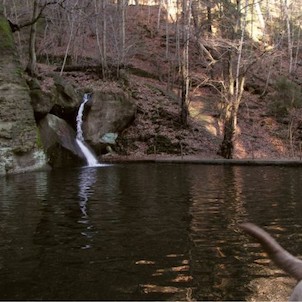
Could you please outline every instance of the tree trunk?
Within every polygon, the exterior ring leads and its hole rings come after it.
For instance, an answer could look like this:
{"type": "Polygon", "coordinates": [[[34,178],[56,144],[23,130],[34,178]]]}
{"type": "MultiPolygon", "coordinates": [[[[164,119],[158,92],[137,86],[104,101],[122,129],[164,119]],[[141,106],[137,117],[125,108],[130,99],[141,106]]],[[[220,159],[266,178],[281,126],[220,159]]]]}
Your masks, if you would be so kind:
{"type": "Polygon", "coordinates": [[[106,17],[106,0],[101,0],[102,6],[102,24],[103,28],[102,35],[102,42],[100,38],[98,19],[100,14],[100,2],[96,0],[95,0],[94,5],[95,3],[95,12],[97,17],[95,23],[96,21],[95,27],[96,25],[96,40],[100,56],[102,77],[105,80],[108,69],[107,62],[106,35],[107,26],[106,17]]]}
{"type": "MultiPolygon", "coordinates": [[[[245,77],[238,74],[235,82],[230,73],[230,79],[228,88],[229,90],[227,95],[227,99],[229,102],[227,106],[226,105],[226,110],[224,122],[224,137],[219,149],[218,154],[225,158],[229,159],[233,158],[234,143],[236,138],[237,123],[237,119],[239,107],[244,89],[245,77]],[[236,87],[234,91],[234,86],[236,87]]],[[[231,73],[231,66],[230,71],[231,73]]]]}
{"type": "Polygon", "coordinates": [[[107,13],[106,8],[107,4],[105,0],[102,0],[102,4],[103,18],[103,42],[102,40],[103,46],[103,63],[102,61],[103,70],[105,70],[108,68],[107,63],[107,40],[106,36],[107,30],[107,21],[106,17],[107,13]]]}
{"type": "Polygon", "coordinates": [[[120,16],[119,38],[120,47],[119,52],[119,64],[123,64],[125,60],[125,38],[126,34],[125,30],[126,22],[126,15],[125,17],[126,11],[126,7],[127,5],[126,0],[118,0],[118,8],[120,16]]]}
{"type": "Polygon", "coordinates": [[[66,48],[63,62],[61,68],[60,75],[62,75],[64,70],[68,55],[70,47],[72,43],[74,36],[74,29],[76,22],[77,17],[76,12],[79,0],[76,0],[76,1],[72,7],[71,7],[69,20],[70,24],[70,33],[68,43],[66,48]]]}
{"type": "MultiPolygon", "coordinates": [[[[242,23],[240,19],[241,32],[241,36],[238,49],[229,49],[227,53],[227,71],[224,76],[224,96],[227,103],[226,107],[224,125],[224,137],[219,150],[220,151],[216,152],[225,158],[229,159],[233,158],[234,144],[236,136],[237,118],[239,107],[242,97],[244,89],[245,77],[242,65],[243,48],[245,35],[247,13],[248,1],[249,0],[245,0],[245,8],[242,23]],[[234,59],[234,54],[236,51],[236,62],[234,59]]],[[[237,0],[238,9],[240,6],[240,2],[241,1],[237,0]]]]}
{"type": "Polygon", "coordinates": [[[210,3],[207,3],[207,31],[210,33],[212,33],[212,22],[213,24],[212,16],[211,7],[210,3]]]}
{"type": "Polygon", "coordinates": [[[157,19],[157,30],[159,30],[160,26],[161,11],[162,9],[162,0],[159,0],[159,5],[157,19]]]}
{"type": "Polygon", "coordinates": [[[224,137],[219,149],[218,154],[227,159],[231,159],[233,158],[233,154],[235,137],[236,127],[234,121],[234,117],[235,116],[231,115],[225,120],[224,127],[224,137]]]}
{"type": "MultiPolygon", "coordinates": [[[[29,60],[27,65],[26,70],[29,75],[34,76],[36,75],[36,31],[37,25],[35,21],[31,26],[30,32],[29,51],[29,60]]],[[[34,20],[37,18],[38,14],[38,4],[39,0],[35,0],[33,6],[33,11],[32,20],[34,20]]]]}
{"type": "Polygon", "coordinates": [[[287,0],[284,1],[284,6],[286,22],[287,35],[288,45],[289,64],[289,74],[291,74],[293,69],[293,50],[292,31],[292,27],[291,29],[292,24],[291,23],[289,10],[287,0]]]}
{"type": "Polygon", "coordinates": [[[186,75],[185,69],[184,71],[183,69],[182,81],[182,85],[181,102],[181,123],[185,126],[189,125],[188,124],[188,117],[189,113],[188,106],[188,98],[189,82],[188,78],[186,75]]]}
{"type": "Polygon", "coordinates": [[[183,24],[183,48],[181,64],[181,83],[182,81],[181,90],[181,121],[184,126],[187,126],[188,122],[188,118],[189,112],[188,108],[189,96],[189,50],[190,30],[191,8],[191,0],[188,2],[183,0],[183,13],[184,17],[183,24]]]}

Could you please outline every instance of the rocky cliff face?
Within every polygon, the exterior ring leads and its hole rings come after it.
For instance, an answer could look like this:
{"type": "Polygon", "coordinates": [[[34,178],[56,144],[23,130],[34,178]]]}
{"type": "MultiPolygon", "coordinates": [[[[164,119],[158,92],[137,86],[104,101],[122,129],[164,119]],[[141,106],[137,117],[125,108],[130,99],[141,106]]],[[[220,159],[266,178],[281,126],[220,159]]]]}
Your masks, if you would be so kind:
{"type": "Polygon", "coordinates": [[[46,166],[46,157],[42,149],[38,148],[38,141],[39,133],[35,121],[32,107],[30,101],[29,90],[25,80],[22,76],[22,72],[16,51],[10,27],[0,8],[0,101],[0,174],[15,173],[38,169],[46,166]]]}
{"type": "Polygon", "coordinates": [[[85,158],[81,150],[76,142],[76,134],[73,128],[64,120],[56,116],[51,114],[47,114],[39,123],[39,127],[41,135],[41,140],[49,161],[49,163],[52,167],[73,166],[77,164],[83,164],[85,158]]]}
{"type": "MultiPolygon", "coordinates": [[[[0,139],[0,175],[30,171],[47,167],[47,162],[54,167],[58,167],[77,164],[81,163],[83,155],[75,143],[75,119],[82,97],[77,93],[69,82],[55,74],[51,75],[52,83],[49,90],[43,91],[37,79],[25,80],[21,66],[17,55],[11,30],[8,22],[1,11],[0,6],[0,139]]],[[[109,145],[115,144],[109,138],[116,138],[121,131],[125,129],[134,118],[136,110],[136,105],[128,94],[120,89],[101,91],[97,90],[92,92],[92,101],[86,111],[84,123],[84,137],[98,155],[109,145]]]]}
{"type": "Polygon", "coordinates": [[[85,138],[94,149],[98,151],[106,146],[104,135],[111,133],[119,133],[127,127],[135,117],[136,110],[136,106],[132,98],[120,88],[114,91],[110,90],[97,90],[93,92],[89,110],[83,124],[85,138]]]}

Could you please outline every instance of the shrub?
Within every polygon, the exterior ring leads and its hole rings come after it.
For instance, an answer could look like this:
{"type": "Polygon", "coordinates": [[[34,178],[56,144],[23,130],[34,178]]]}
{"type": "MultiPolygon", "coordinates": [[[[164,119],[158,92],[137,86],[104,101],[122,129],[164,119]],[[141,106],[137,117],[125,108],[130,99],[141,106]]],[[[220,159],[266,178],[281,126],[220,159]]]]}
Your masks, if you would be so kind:
{"type": "Polygon", "coordinates": [[[300,86],[285,77],[281,77],[276,80],[275,85],[275,91],[274,98],[272,102],[271,107],[273,113],[278,116],[284,116],[288,114],[291,109],[296,108],[302,108],[302,91],[300,86]]]}

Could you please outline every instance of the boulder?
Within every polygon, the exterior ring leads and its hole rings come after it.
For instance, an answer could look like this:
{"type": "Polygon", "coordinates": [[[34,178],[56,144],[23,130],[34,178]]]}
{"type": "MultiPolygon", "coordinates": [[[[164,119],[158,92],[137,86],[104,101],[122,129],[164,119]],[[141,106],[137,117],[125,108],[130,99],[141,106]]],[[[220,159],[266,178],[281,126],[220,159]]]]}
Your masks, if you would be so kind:
{"type": "Polygon", "coordinates": [[[49,89],[49,91],[44,91],[41,87],[40,82],[36,79],[31,79],[27,82],[30,88],[31,103],[34,110],[35,116],[37,120],[39,120],[49,113],[54,114],[70,122],[72,122],[81,101],[81,97],[77,93],[71,84],[65,80],[60,76],[56,74],[52,76],[53,84],[49,89]]]}
{"type": "MultiPolygon", "coordinates": [[[[53,78],[54,82],[53,97],[53,102],[55,107],[52,109],[59,108],[59,114],[62,115],[65,113],[69,114],[68,111],[74,112],[74,109],[79,107],[80,101],[81,103],[81,98],[76,92],[72,85],[68,82],[58,75],[54,75],[53,78]]],[[[65,116],[60,116],[63,117],[65,116]]]]}
{"type": "Polygon", "coordinates": [[[116,144],[116,140],[118,136],[118,134],[116,133],[106,133],[101,137],[100,142],[101,142],[105,144],[114,145],[116,144]]]}
{"type": "Polygon", "coordinates": [[[0,8],[0,101],[0,174],[16,173],[45,168],[47,165],[46,157],[42,149],[38,148],[38,130],[35,122],[33,110],[30,103],[29,89],[23,76],[21,65],[18,58],[11,30],[8,22],[0,8]]]}
{"type": "Polygon", "coordinates": [[[84,113],[83,130],[85,140],[98,152],[106,148],[107,143],[103,140],[106,133],[115,133],[117,134],[123,131],[135,117],[136,107],[134,100],[121,89],[115,91],[94,91],[86,109],[84,113]]]}
{"type": "Polygon", "coordinates": [[[76,133],[70,125],[64,120],[52,114],[47,114],[39,123],[39,127],[40,131],[41,141],[49,159],[49,162],[52,167],[57,167],[72,166],[77,165],[84,162],[84,156],[76,142],[76,133]]]}
{"type": "Polygon", "coordinates": [[[50,92],[44,91],[42,90],[39,82],[37,79],[33,78],[28,81],[28,83],[30,90],[31,104],[33,108],[36,119],[39,120],[51,111],[54,105],[52,93],[50,92]]]}

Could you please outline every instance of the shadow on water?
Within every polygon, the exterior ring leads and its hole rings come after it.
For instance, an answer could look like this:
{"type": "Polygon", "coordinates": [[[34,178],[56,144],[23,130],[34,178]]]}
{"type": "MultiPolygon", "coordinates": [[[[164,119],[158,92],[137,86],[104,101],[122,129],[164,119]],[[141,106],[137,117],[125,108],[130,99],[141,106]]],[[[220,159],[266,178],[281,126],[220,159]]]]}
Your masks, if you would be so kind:
{"type": "Polygon", "coordinates": [[[293,281],[270,263],[260,247],[239,231],[238,224],[247,219],[263,226],[296,256],[302,251],[301,219],[301,184],[302,173],[299,168],[184,165],[158,164],[128,164],[35,173],[11,176],[0,179],[0,237],[2,244],[0,248],[0,299],[109,300],[280,300],[287,299],[293,281]]]}

